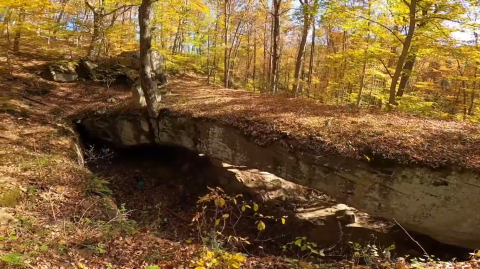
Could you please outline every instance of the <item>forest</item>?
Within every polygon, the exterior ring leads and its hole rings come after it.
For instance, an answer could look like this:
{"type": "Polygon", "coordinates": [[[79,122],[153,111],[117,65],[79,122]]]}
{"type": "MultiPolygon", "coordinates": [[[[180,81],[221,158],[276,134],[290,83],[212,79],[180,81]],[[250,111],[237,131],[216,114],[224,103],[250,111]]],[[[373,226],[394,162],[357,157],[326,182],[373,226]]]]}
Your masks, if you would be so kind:
{"type": "MultiPolygon", "coordinates": [[[[393,106],[406,113],[450,119],[454,118],[478,122],[479,106],[479,70],[480,52],[479,45],[480,3],[475,0],[442,1],[424,0],[409,1],[398,0],[329,1],[325,0],[274,1],[253,0],[169,0],[165,1],[151,1],[153,14],[151,23],[153,47],[161,51],[167,58],[167,70],[171,73],[186,70],[207,75],[210,83],[227,88],[243,88],[251,91],[314,99],[322,103],[363,108],[386,109],[393,106]]],[[[22,1],[5,0],[1,5],[3,56],[20,51],[26,45],[44,49],[52,53],[104,58],[138,47],[138,1],[104,0],[92,1],[66,0],[56,1],[48,0],[22,1]]]]}

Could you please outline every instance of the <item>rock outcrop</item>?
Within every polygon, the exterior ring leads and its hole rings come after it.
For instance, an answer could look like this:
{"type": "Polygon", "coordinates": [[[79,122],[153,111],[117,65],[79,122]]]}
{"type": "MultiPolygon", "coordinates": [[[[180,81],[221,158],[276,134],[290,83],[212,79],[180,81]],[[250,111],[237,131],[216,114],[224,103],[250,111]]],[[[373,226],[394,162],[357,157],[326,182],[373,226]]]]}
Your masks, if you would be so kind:
{"type": "Polygon", "coordinates": [[[77,80],[79,76],[76,72],[76,68],[78,64],[75,62],[71,62],[63,61],[61,62],[57,62],[49,63],[45,66],[43,71],[40,74],[41,77],[48,80],[59,82],[72,82],[77,80]]]}
{"type": "MultiPolygon", "coordinates": [[[[99,62],[93,62],[87,59],[81,59],[77,62],[57,62],[47,63],[44,70],[40,75],[45,79],[58,82],[71,82],[80,78],[103,82],[109,85],[113,83],[119,83],[124,84],[131,88],[133,93],[139,83],[139,69],[140,67],[139,52],[135,51],[121,53],[119,56],[99,62]]],[[[164,73],[165,58],[160,52],[154,50],[152,53],[152,72],[160,89],[167,84],[167,79],[164,73]]]]}
{"type": "MultiPolygon", "coordinates": [[[[477,211],[477,207],[480,202],[480,175],[454,167],[439,169],[415,166],[390,165],[387,170],[383,167],[376,167],[369,163],[340,156],[316,156],[306,151],[294,150],[288,147],[289,141],[276,142],[268,146],[258,146],[240,131],[215,121],[209,121],[173,115],[165,111],[155,120],[132,115],[93,116],[82,120],[81,124],[92,138],[104,140],[118,147],[125,147],[149,143],[163,143],[180,145],[233,165],[244,166],[269,172],[292,182],[318,189],[339,201],[354,207],[371,215],[395,220],[407,229],[428,235],[441,242],[471,248],[480,248],[480,215],[477,211]]],[[[338,216],[351,222],[352,218],[338,216]]]]}

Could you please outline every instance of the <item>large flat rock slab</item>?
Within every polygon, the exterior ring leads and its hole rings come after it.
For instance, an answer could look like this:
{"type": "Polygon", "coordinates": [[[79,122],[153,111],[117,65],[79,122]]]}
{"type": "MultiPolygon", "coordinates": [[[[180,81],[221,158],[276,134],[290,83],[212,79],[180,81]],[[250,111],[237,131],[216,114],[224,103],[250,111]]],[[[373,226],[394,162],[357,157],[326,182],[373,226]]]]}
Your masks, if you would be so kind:
{"type": "Polygon", "coordinates": [[[108,141],[116,146],[123,147],[149,143],[165,143],[179,145],[199,152],[233,165],[244,166],[265,171],[292,182],[321,190],[338,201],[352,206],[373,216],[395,220],[406,228],[432,237],[441,242],[471,248],[480,248],[480,216],[477,207],[480,202],[480,174],[453,166],[434,169],[426,166],[402,165],[389,162],[380,166],[370,164],[369,162],[332,154],[317,155],[307,150],[302,150],[291,146],[293,142],[287,138],[276,141],[265,146],[260,146],[238,129],[215,121],[203,120],[185,116],[177,116],[164,112],[157,120],[134,115],[94,116],[84,119],[81,124],[92,137],[108,141]]]}

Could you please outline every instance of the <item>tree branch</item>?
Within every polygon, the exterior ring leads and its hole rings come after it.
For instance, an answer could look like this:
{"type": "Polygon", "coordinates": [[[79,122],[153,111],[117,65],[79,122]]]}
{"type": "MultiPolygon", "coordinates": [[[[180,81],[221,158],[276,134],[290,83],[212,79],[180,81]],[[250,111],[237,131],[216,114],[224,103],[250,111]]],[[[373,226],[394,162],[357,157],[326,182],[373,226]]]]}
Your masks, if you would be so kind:
{"type": "MultiPolygon", "coordinates": [[[[117,11],[121,9],[129,7],[127,8],[130,8],[139,6],[141,5],[136,4],[138,5],[124,5],[117,8],[105,14],[104,16],[107,16],[117,12],[117,11]]],[[[154,0],[153,2],[155,2],[154,0]]]]}
{"type": "Polygon", "coordinates": [[[89,0],[85,0],[85,4],[88,8],[94,12],[95,12],[95,8],[87,1],[89,0]]]}
{"type": "Polygon", "coordinates": [[[358,17],[374,23],[380,26],[388,31],[395,36],[395,38],[401,42],[403,44],[404,42],[393,30],[382,24],[378,22],[368,18],[364,17],[360,15],[359,17],[358,15],[358,17]]]}
{"type": "Polygon", "coordinates": [[[380,57],[379,60],[382,64],[390,77],[391,78],[393,78],[393,76],[384,62],[380,57]]]}

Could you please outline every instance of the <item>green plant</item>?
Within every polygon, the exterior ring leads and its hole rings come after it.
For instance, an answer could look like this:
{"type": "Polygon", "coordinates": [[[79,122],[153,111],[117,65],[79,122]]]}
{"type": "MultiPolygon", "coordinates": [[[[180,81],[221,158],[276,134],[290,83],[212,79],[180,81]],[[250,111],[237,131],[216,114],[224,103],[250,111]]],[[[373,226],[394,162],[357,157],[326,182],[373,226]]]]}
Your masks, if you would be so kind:
{"type": "Polygon", "coordinates": [[[317,244],[314,242],[309,242],[306,237],[296,237],[295,240],[286,244],[282,247],[282,251],[285,251],[283,252],[289,251],[296,255],[299,260],[304,261],[308,259],[311,255],[324,256],[323,250],[319,249],[317,244]]]}
{"type": "Polygon", "coordinates": [[[23,265],[24,263],[24,256],[20,253],[7,253],[2,256],[1,257],[0,259],[4,262],[11,265],[23,265]]]}
{"type": "Polygon", "coordinates": [[[16,236],[15,232],[11,232],[7,235],[9,236],[0,236],[0,241],[13,240],[19,239],[18,238],[18,236],[16,236]]]}
{"type": "Polygon", "coordinates": [[[222,189],[218,188],[213,189],[209,188],[210,192],[199,199],[197,203],[202,205],[201,211],[197,213],[193,220],[196,223],[200,238],[203,243],[214,249],[221,249],[225,243],[229,243],[234,248],[244,244],[250,244],[247,238],[242,237],[230,234],[230,235],[224,233],[227,230],[235,231],[235,227],[239,223],[241,219],[246,218],[253,220],[258,231],[260,233],[266,229],[266,225],[264,221],[268,219],[280,222],[285,225],[285,217],[279,218],[275,218],[272,216],[265,216],[258,212],[260,206],[254,202],[247,202],[243,200],[243,196],[240,194],[233,197],[226,195],[222,189]]]}
{"type": "Polygon", "coordinates": [[[157,265],[149,265],[145,268],[148,269],[159,269],[161,268],[157,265]]]}
{"type": "Polygon", "coordinates": [[[98,244],[88,246],[88,248],[92,250],[96,255],[102,255],[106,253],[105,244],[101,243],[96,243],[98,244]]]}
{"type": "Polygon", "coordinates": [[[110,190],[108,186],[109,182],[106,180],[102,178],[97,176],[94,176],[89,180],[87,188],[87,192],[95,194],[97,194],[103,197],[112,195],[112,191],[110,190]]]}
{"type": "Polygon", "coordinates": [[[359,242],[354,242],[348,241],[353,253],[352,257],[355,263],[359,263],[360,260],[363,260],[367,265],[371,265],[375,263],[379,260],[390,260],[390,256],[391,251],[395,249],[395,245],[392,245],[386,248],[381,251],[375,244],[369,244],[362,246],[359,242]]]}

